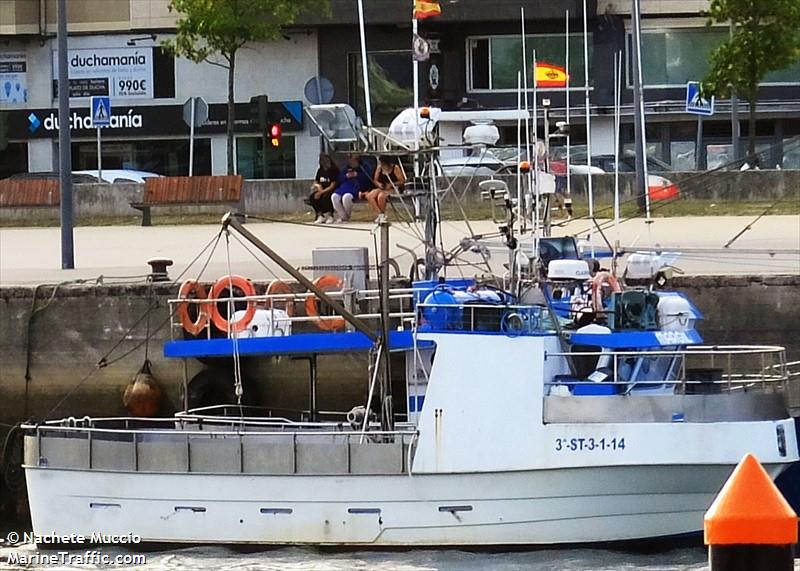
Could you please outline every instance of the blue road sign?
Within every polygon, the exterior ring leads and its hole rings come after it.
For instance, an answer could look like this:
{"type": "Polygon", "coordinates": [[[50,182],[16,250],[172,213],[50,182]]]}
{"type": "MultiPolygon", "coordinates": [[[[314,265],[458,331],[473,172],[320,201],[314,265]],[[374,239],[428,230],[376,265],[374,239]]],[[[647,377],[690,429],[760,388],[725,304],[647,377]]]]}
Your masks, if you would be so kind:
{"type": "Polygon", "coordinates": [[[90,98],[91,104],[91,114],[92,126],[95,128],[106,127],[110,126],[111,108],[110,97],[106,96],[94,96],[90,98]]]}
{"type": "Polygon", "coordinates": [[[715,98],[712,96],[710,100],[701,97],[700,90],[700,82],[687,82],[686,105],[686,112],[699,115],[712,116],[714,112],[714,106],[715,98]]]}

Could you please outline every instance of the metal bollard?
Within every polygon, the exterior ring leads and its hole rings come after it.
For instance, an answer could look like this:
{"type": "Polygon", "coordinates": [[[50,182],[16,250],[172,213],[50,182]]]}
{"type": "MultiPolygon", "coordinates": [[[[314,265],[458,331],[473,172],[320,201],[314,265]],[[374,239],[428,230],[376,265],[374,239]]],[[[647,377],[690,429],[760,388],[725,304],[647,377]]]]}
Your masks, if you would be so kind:
{"type": "Polygon", "coordinates": [[[704,520],[705,543],[709,546],[709,571],[794,571],[793,547],[798,541],[797,516],[753,454],[747,454],[735,469],[705,515],[704,520]]]}
{"type": "Polygon", "coordinates": [[[151,266],[151,273],[152,281],[156,282],[169,281],[168,270],[167,268],[173,264],[173,260],[166,258],[157,258],[159,257],[147,260],[147,264],[151,266]]]}

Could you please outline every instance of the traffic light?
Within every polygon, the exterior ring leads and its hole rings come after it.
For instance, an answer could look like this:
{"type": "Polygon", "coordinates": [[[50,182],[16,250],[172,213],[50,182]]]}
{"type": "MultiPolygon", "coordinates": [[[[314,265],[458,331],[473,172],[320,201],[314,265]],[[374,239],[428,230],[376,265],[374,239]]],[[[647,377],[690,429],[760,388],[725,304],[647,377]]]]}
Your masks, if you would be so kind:
{"type": "Polygon", "coordinates": [[[269,129],[269,134],[270,142],[272,147],[279,147],[281,143],[281,139],[282,131],[280,123],[273,123],[269,129]]]}
{"type": "Polygon", "coordinates": [[[251,96],[249,108],[249,120],[250,124],[256,126],[258,130],[265,130],[268,126],[269,113],[268,108],[269,100],[267,95],[259,95],[252,97],[251,96]]]}

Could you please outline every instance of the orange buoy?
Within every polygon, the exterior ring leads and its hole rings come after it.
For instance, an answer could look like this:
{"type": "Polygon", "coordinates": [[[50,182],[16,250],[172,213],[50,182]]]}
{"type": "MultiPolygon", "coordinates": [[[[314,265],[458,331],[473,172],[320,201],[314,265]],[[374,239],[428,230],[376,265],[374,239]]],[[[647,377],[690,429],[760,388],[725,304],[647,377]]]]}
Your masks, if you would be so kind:
{"type": "Polygon", "coordinates": [[[600,271],[592,279],[592,305],[595,312],[603,312],[603,287],[608,285],[614,293],[621,291],[620,284],[614,275],[607,271],[600,271]]]}
{"type": "MultiPolygon", "coordinates": [[[[313,284],[318,288],[325,292],[332,291],[341,291],[344,287],[344,283],[339,277],[330,274],[326,274],[314,280],[313,284]]],[[[316,324],[322,331],[340,331],[344,329],[345,325],[345,321],[342,317],[335,319],[317,319],[316,324]]],[[[319,317],[320,313],[319,305],[319,301],[316,296],[307,296],[305,303],[306,314],[311,317],[319,317]]]]}
{"type": "MultiPolygon", "coordinates": [[[[274,279],[269,284],[266,290],[266,295],[287,294],[288,296],[293,295],[293,292],[288,284],[278,279],[274,279]]],[[[268,298],[266,303],[268,308],[272,309],[276,302],[282,302],[284,305],[284,311],[291,317],[295,315],[295,309],[294,298],[288,297],[283,300],[268,298]]]]}
{"type": "Polygon", "coordinates": [[[796,543],[798,538],[797,516],[775,485],[766,471],[752,454],[747,454],[734,470],[704,517],[705,543],[711,545],[750,544],[785,545],[796,543]]]}
{"type": "MultiPolygon", "coordinates": [[[[177,315],[184,330],[193,335],[198,335],[207,327],[209,320],[209,311],[206,303],[190,303],[186,301],[179,304],[177,308],[177,315]],[[198,308],[196,318],[192,319],[190,315],[190,306],[194,306],[198,308]]],[[[204,300],[207,296],[206,289],[202,284],[195,280],[190,279],[183,282],[179,289],[178,297],[181,299],[195,299],[204,300]]]]}
{"type": "Polygon", "coordinates": [[[227,332],[229,328],[232,333],[237,333],[245,330],[252,320],[256,311],[256,300],[248,300],[244,316],[237,320],[233,320],[233,315],[228,316],[231,320],[223,316],[215,300],[237,297],[252,297],[256,295],[255,289],[251,281],[238,275],[222,276],[213,286],[209,295],[211,321],[220,331],[227,332]],[[227,295],[222,295],[224,291],[228,291],[227,295]],[[237,289],[241,294],[236,294],[237,289]]]}
{"type": "Polygon", "coordinates": [[[704,541],[709,547],[710,571],[731,571],[737,569],[747,569],[751,571],[777,571],[794,569],[792,547],[798,540],[797,516],[775,485],[767,472],[752,454],[747,454],[737,466],[704,516],[704,541]]]}

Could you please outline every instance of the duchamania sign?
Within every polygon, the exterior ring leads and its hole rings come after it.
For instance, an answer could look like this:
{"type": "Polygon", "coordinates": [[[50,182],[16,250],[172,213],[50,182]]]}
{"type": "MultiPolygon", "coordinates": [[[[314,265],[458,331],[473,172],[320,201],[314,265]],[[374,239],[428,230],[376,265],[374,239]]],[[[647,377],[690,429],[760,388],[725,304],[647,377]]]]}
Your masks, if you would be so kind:
{"type": "MultiPolygon", "coordinates": [[[[114,105],[112,99],[112,110],[108,127],[102,127],[106,136],[119,137],[168,136],[189,136],[189,127],[183,121],[183,105],[138,106],[114,105]]],[[[0,110],[7,120],[9,140],[19,140],[57,138],[60,126],[57,109],[0,110]]],[[[303,107],[300,101],[270,102],[270,107],[279,119],[284,133],[303,131],[303,107]]],[[[72,136],[77,138],[97,136],[88,105],[84,107],[70,109],[69,120],[72,136]]],[[[208,122],[195,130],[197,135],[221,134],[226,132],[227,104],[210,104],[208,122]]],[[[249,122],[249,103],[237,103],[235,129],[237,133],[256,133],[256,127],[249,122]]]]}

